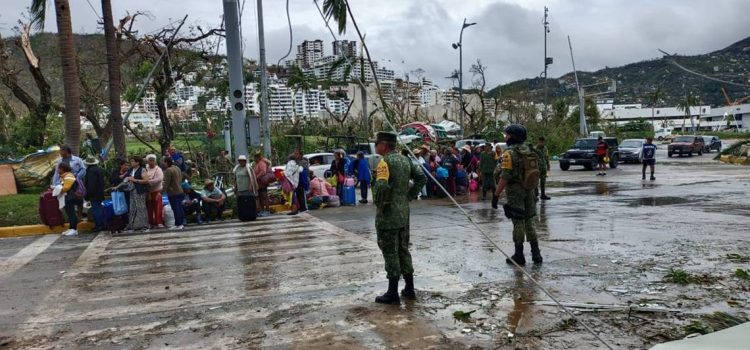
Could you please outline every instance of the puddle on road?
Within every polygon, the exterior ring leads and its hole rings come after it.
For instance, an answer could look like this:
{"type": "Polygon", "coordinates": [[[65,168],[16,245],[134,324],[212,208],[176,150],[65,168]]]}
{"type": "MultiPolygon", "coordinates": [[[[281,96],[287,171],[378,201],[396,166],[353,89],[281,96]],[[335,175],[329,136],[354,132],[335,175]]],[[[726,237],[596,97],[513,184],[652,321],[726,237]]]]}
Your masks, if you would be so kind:
{"type": "Polygon", "coordinates": [[[626,203],[631,207],[648,206],[658,206],[677,205],[686,203],[691,202],[691,198],[667,196],[662,197],[644,197],[629,199],[622,199],[618,201],[626,203]]]}

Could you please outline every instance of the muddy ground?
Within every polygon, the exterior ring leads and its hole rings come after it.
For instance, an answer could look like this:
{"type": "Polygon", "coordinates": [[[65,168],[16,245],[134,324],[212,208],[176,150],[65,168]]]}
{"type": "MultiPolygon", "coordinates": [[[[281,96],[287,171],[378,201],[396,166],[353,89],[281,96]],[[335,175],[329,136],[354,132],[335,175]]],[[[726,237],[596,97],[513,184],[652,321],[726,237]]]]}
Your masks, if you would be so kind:
{"type": "MultiPolygon", "coordinates": [[[[554,305],[527,277],[505,264],[503,256],[446,200],[412,201],[411,236],[419,300],[396,306],[376,305],[372,300],[387,287],[382,262],[375,239],[372,205],[323,209],[299,217],[276,216],[251,223],[228,221],[175,234],[167,232],[132,236],[84,235],[74,238],[15,238],[0,241],[0,348],[274,348],[355,349],[390,348],[601,349],[605,347],[573,317],[554,305]],[[474,312],[464,320],[455,319],[455,312],[474,312]]],[[[550,201],[540,203],[536,224],[545,261],[542,266],[529,265],[524,269],[614,348],[640,349],[715,327],[728,315],[747,319],[750,282],[736,275],[737,269],[750,269],[749,168],[718,164],[707,155],[668,159],[661,149],[655,181],[640,181],[640,165],[622,165],[603,178],[585,170],[560,171],[555,165],[549,182],[550,201]]],[[[511,223],[475,194],[459,199],[485,233],[506,252],[512,251],[511,223]]]]}

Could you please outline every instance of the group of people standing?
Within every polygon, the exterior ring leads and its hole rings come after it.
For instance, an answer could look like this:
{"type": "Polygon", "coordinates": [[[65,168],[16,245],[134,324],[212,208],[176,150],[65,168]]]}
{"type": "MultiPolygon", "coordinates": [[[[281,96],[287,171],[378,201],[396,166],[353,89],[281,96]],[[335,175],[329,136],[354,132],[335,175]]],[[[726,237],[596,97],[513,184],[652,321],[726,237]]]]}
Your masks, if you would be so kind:
{"type": "MultiPolygon", "coordinates": [[[[187,165],[181,153],[171,147],[159,161],[154,153],[144,157],[135,155],[127,159],[117,159],[107,182],[105,172],[99,165],[99,159],[89,156],[85,161],[74,155],[69,145],[62,145],[60,151],[61,159],[55,168],[52,185],[66,215],[70,227],[63,234],[67,236],[78,235],[78,223],[83,214],[84,201],[91,202],[88,220],[94,223],[93,233],[104,230],[134,232],[148,232],[152,229],[166,228],[163,195],[165,195],[174,220],[169,230],[182,230],[187,223],[187,215],[195,215],[197,224],[207,223],[212,220],[221,219],[226,205],[227,195],[223,189],[215,185],[215,179],[206,179],[201,191],[194,190],[187,165]],[[103,204],[107,190],[124,193],[127,212],[105,220],[106,216],[103,204]],[[123,223],[122,228],[112,228],[112,220],[123,223]]],[[[259,153],[255,155],[255,161],[252,167],[248,164],[246,155],[239,155],[236,166],[226,156],[226,150],[220,155],[227,160],[218,166],[228,167],[232,175],[235,195],[253,195],[260,201],[260,216],[269,215],[267,195],[268,183],[260,184],[257,180],[271,172],[270,162],[259,153]]]]}

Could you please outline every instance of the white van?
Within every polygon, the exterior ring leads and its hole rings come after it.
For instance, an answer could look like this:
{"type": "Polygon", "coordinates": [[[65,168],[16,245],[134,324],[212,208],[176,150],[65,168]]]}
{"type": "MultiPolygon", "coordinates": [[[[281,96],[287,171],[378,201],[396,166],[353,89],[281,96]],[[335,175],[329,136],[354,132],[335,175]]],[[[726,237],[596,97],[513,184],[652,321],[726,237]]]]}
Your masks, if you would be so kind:
{"type": "Polygon", "coordinates": [[[655,131],[655,136],[653,137],[659,141],[668,140],[672,138],[672,133],[673,129],[671,128],[661,128],[655,131]]]}

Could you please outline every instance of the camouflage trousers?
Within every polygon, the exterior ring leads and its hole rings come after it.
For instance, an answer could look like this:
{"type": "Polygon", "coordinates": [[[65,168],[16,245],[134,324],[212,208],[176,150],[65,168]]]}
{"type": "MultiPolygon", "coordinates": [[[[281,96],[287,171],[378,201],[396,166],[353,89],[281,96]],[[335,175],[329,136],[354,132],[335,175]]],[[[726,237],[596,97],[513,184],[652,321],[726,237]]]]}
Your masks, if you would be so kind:
{"type": "Polygon", "coordinates": [[[531,242],[537,240],[537,235],[535,229],[533,225],[532,219],[512,219],[513,227],[513,240],[515,244],[521,244],[525,241],[531,242]]]}
{"type": "Polygon", "coordinates": [[[511,218],[513,225],[513,239],[515,244],[521,244],[525,241],[530,241],[537,240],[537,236],[533,224],[532,219],[536,214],[536,210],[534,190],[527,190],[519,184],[510,184],[507,189],[507,205],[513,209],[517,216],[511,218]]]}
{"type": "Polygon", "coordinates": [[[409,231],[408,227],[397,229],[377,230],[377,241],[385,262],[385,269],[387,274],[387,278],[397,278],[404,274],[411,274],[414,272],[411,255],[409,251],[409,231]]]}

